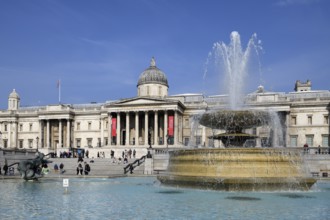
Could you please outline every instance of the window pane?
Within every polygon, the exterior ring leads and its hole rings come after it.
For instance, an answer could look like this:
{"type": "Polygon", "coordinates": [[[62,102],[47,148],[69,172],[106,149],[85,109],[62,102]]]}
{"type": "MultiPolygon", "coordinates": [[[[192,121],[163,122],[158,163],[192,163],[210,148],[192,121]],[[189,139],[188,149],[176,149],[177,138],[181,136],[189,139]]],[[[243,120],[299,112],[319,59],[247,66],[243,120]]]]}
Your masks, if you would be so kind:
{"type": "Polygon", "coordinates": [[[322,136],[322,147],[328,147],[329,145],[329,136],[322,136]]]}
{"type": "Polygon", "coordinates": [[[307,143],[309,147],[313,147],[313,136],[311,135],[307,135],[306,138],[306,143],[307,143]]]}
{"type": "Polygon", "coordinates": [[[297,137],[295,136],[291,136],[290,139],[290,146],[293,147],[297,147],[297,137]]]}

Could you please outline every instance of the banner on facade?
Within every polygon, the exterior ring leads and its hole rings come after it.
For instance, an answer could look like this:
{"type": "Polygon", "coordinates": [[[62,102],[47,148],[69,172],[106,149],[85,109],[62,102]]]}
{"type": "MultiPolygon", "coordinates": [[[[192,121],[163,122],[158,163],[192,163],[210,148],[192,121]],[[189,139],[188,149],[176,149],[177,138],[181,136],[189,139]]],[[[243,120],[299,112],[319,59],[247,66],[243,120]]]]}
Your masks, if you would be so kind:
{"type": "Polygon", "coordinates": [[[117,118],[112,118],[112,123],[111,128],[112,130],[111,131],[112,137],[116,137],[116,133],[117,123],[117,118]]]}
{"type": "Polygon", "coordinates": [[[168,136],[174,136],[174,116],[168,116],[168,136]]]}

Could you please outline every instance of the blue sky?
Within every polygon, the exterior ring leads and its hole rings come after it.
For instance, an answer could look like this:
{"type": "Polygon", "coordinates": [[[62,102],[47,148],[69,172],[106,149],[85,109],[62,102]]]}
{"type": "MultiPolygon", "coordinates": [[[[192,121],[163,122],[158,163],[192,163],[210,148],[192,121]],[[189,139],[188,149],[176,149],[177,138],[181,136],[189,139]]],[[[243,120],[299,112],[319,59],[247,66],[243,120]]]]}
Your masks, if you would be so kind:
{"type": "Polygon", "coordinates": [[[157,66],[166,74],[170,85],[169,94],[194,93],[216,94],[216,90],[203,81],[203,77],[206,59],[215,41],[229,43],[231,31],[238,31],[241,37],[242,44],[244,48],[254,32],[262,42],[263,51],[260,57],[261,73],[250,73],[249,91],[254,91],[261,83],[267,91],[289,92],[293,91],[295,80],[311,80],[315,90],[330,90],[330,1],[324,0],[29,0],[0,0],[0,109],[6,109],[8,95],[14,88],[20,94],[22,106],[58,104],[57,80],[61,79],[61,102],[69,104],[99,102],[135,97],[137,93],[136,85],[140,74],[149,66],[151,57],[155,57],[157,66]]]}

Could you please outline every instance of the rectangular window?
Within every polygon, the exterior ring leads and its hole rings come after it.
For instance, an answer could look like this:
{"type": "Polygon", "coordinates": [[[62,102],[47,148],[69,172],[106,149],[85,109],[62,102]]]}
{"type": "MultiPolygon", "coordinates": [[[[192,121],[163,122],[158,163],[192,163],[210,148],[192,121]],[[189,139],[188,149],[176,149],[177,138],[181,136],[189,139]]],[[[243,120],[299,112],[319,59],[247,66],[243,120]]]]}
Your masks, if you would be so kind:
{"type": "Polygon", "coordinates": [[[8,140],[6,139],[3,140],[4,148],[7,148],[8,146],[8,140]]]}
{"type": "Polygon", "coordinates": [[[20,124],[19,127],[19,131],[21,131],[22,133],[23,129],[23,124],[20,124]]]}
{"type": "Polygon", "coordinates": [[[328,125],[329,123],[329,119],[328,115],[324,115],[324,124],[328,125]]]}
{"type": "Polygon", "coordinates": [[[184,145],[187,146],[188,146],[189,142],[189,137],[185,137],[184,140],[184,145]]]}
{"type": "Polygon", "coordinates": [[[77,148],[80,148],[81,146],[81,139],[79,138],[76,139],[76,144],[77,148]]]}
{"type": "Polygon", "coordinates": [[[196,145],[199,146],[201,145],[201,136],[196,136],[196,145]]]}
{"type": "Polygon", "coordinates": [[[108,138],[104,138],[104,141],[105,145],[108,145],[108,138]]]}
{"type": "Polygon", "coordinates": [[[19,148],[23,148],[23,140],[19,140],[19,148]]]}
{"type": "Polygon", "coordinates": [[[214,144],[214,140],[213,139],[209,139],[208,146],[211,147],[215,147],[214,144]]]}
{"type": "Polygon", "coordinates": [[[90,122],[88,122],[88,130],[91,130],[92,123],[90,122]]]}
{"type": "Polygon", "coordinates": [[[257,135],[257,128],[253,128],[252,130],[252,134],[255,135],[257,135]]]}
{"type": "Polygon", "coordinates": [[[7,131],[8,130],[7,125],[8,124],[4,124],[4,131],[7,131]]]}
{"type": "Polygon", "coordinates": [[[185,127],[189,127],[189,118],[185,118],[184,121],[184,125],[185,127]]]}
{"type": "Polygon", "coordinates": [[[33,146],[33,139],[29,139],[28,142],[29,149],[30,148],[34,147],[33,146]]]}
{"type": "Polygon", "coordinates": [[[314,145],[313,141],[314,137],[314,135],[306,135],[306,143],[307,143],[309,147],[313,147],[314,145]]]}
{"type": "Polygon", "coordinates": [[[308,125],[312,125],[312,115],[308,115],[308,125]]]}
{"type": "Polygon", "coordinates": [[[322,135],[322,147],[329,147],[329,135],[322,135]]]}
{"type": "Polygon", "coordinates": [[[33,124],[31,122],[29,125],[29,130],[31,133],[33,126],[33,124]]]}
{"type": "Polygon", "coordinates": [[[108,121],[106,121],[105,126],[104,130],[105,129],[108,130],[108,121]]]}
{"type": "Polygon", "coordinates": [[[80,130],[80,122],[77,122],[77,126],[76,130],[80,130]]]}
{"type": "Polygon", "coordinates": [[[92,138],[87,138],[87,143],[88,147],[92,147],[92,138]]]}
{"type": "Polygon", "coordinates": [[[291,125],[297,125],[297,117],[296,116],[292,116],[291,119],[291,125]]]}
{"type": "Polygon", "coordinates": [[[297,136],[290,136],[290,147],[297,147],[297,136]]]}

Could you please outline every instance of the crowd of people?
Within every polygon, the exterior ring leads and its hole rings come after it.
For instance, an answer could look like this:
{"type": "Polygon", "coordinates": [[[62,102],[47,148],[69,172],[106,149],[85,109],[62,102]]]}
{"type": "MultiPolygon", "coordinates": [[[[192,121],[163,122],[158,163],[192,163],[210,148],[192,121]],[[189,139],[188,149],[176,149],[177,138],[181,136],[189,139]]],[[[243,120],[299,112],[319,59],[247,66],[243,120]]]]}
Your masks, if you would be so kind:
{"type": "Polygon", "coordinates": [[[127,150],[125,149],[122,153],[121,157],[116,158],[114,154],[114,151],[111,150],[110,156],[111,154],[112,163],[117,163],[119,164],[123,162],[123,164],[127,164],[128,163],[128,159],[132,159],[133,157],[133,160],[136,156],[136,151],[134,148],[133,152],[131,149],[127,150]]]}
{"type": "MultiPolygon", "coordinates": [[[[89,163],[94,163],[94,157],[90,158],[88,163],[83,159],[89,158],[89,152],[87,149],[86,151],[82,151],[75,153],[73,153],[70,151],[59,152],[59,157],[62,158],[78,158],[76,170],[76,174],[79,175],[89,175],[91,171],[91,167],[89,163]]],[[[112,159],[112,163],[121,164],[121,163],[126,164],[128,163],[129,159],[135,158],[136,156],[136,150],[134,149],[130,149],[126,150],[122,151],[121,156],[120,153],[116,159],[115,155],[115,151],[113,150],[110,151],[110,158],[112,159]]],[[[64,168],[64,164],[62,162],[58,165],[56,162],[53,166],[53,169],[54,173],[64,174],[66,172],[64,168]]],[[[6,162],[3,167],[0,162],[0,175],[9,175],[9,168],[6,162]]],[[[46,165],[41,167],[43,174],[47,174],[52,171],[48,168],[47,163],[46,165]]],[[[97,153],[97,157],[100,158],[105,158],[106,156],[104,151],[100,151],[98,152],[97,153]]],[[[57,157],[58,156],[54,153],[55,154],[51,156],[53,157],[57,157]]]]}

